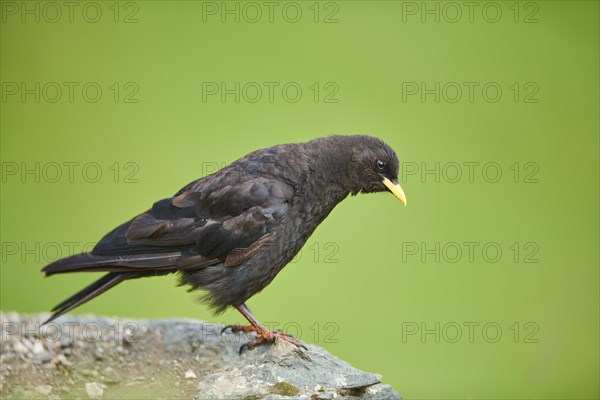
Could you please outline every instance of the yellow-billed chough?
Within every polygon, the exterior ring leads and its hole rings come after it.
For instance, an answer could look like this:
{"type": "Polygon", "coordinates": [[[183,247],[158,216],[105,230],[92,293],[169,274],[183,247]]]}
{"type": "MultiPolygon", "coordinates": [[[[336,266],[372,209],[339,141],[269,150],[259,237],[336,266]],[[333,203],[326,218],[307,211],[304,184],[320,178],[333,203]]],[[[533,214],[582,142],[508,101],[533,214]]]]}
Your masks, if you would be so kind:
{"type": "Polygon", "coordinates": [[[389,191],[406,205],[406,198],[398,182],[399,162],[395,152],[380,139],[364,135],[340,136],[336,135],[303,143],[284,144],[253,152],[210,175],[190,183],[173,196],[154,203],[152,208],[118,227],[106,235],[91,252],[74,255],[54,262],[41,270],[48,276],[58,273],[103,271],[109,273],[56,306],[48,322],[88,301],[125,280],[179,272],[181,283],[207,292],[204,298],[218,313],[232,305],[252,324],[246,327],[239,325],[230,326],[233,331],[256,332],[258,336],[243,346],[251,349],[260,344],[274,342],[277,337],[300,346],[299,341],[290,336],[265,329],[252,314],[245,304],[248,299],[269,284],[277,274],[298,252],[315,229],[328,215],[338,203],[351,194],[389,191]]]}

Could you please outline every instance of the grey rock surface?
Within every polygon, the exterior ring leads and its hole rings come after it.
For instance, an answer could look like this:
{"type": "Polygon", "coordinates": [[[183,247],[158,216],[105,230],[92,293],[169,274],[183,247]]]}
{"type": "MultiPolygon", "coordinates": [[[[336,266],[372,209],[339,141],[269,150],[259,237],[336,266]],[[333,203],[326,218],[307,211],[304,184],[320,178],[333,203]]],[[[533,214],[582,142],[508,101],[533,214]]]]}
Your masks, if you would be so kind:
{"type": "Polygon", "coordinates": [[[48,315],[24,316],[14,313],[0,313],[2,332],[0,347],[0,398],[5,399],[38,398],[51,399],[155,399],[159,398],[272,400],[287,399],[323,400],[330,399],[363,399],[392,400],[402,398],[388,385],[380,384],[382,376],[358,370],[319,347],[308,344],[308,350],[300,349],[282,340],[271,346],[262,346],[239,355],[237,350],[251,337],[243,334],[220,333],[222,326],[192,320],[176,319],[154,321],[111,319],[100,317],[64,317],[46,326],[40,326],[48,315]]]}

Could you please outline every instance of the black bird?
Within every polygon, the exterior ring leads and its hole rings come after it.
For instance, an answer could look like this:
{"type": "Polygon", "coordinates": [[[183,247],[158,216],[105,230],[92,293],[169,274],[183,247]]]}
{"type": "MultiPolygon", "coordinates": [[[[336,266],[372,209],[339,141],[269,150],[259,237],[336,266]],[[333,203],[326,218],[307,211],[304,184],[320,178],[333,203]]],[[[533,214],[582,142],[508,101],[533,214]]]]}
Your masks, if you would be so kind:
{"type": "Polygon", "coordinates": [[[180,283],[207,291],[203,299],[218,313],[232,305],[250,322],[251,326],[231,325],[233,331],[256,332],[258,336],[242,347],[252,348],[263,343],[273,343],[277,337],[301,347],[301,342],[290,336],[265,329],[244,304],[249,298],[267,286],[284,266],[295,256],[318,225],[324,220],[337,204],[351,194],[389,191],[406,206],[406,198],[398,182],[399,162],[395,152],[380,139],[366,135],[339,136],[335,135],[302,143],[284,144],[252,152],[213,174],[190,183],[173,196],[154,203],[152,208],[119,226],[102,238],[91,252],[74,255],[57,261],[41,269],[48,276],[58,273],[105,271],[106,275],[54,307],[49,322],[128,279],[176,273],[180,273],[180,283]]]}

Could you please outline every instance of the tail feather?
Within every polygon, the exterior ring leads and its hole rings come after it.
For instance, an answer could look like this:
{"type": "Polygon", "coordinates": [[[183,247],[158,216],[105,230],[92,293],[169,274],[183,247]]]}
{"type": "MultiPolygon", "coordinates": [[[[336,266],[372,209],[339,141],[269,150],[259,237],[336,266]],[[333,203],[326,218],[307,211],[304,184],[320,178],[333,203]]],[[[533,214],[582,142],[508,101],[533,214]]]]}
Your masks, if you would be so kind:
{"type": "Polygon", "coordinates": [[[82,253],[59,260],[46,266],[42,270],[48,276],[59,273],[104,271],[109,273],[65,300],[52,309],[53,314],[44,324],[48,323],[71,310],[89,301],[127,279],[137,278],[143,276],[161,275],[176,271],[175,262],[182,254],[178,251],[166,253],[114,255],[99,255],[91,253],[82,253]]]}
{"type": "Polygon", "coordinates": [[[52,309],[53,313],[52,316],[43,324],[46,324],[50,322],[71,310],[87,302],[127,279],[135,277],[138,274],[126,273],[119,273],[111,272],[62,302],[52,309]]]}
{"type": "Polygon", "coordinates": [[[89,293],[106,284],[120,274],[112,272],[105,275],[101,278],[89,285],[73,295],[63,301],[54,307],[51,311],[55,312],[71,304],[77,300],[83,297],[89,293]]]}
{"type": "Polygon", "coordinates": [[[176,261],[180,257],[181,251],[166,253],[126,255],[119,256],[105,255],[96,255],[92,253],[82,253],[61,259],[46,266],[42,270],[48,276],[58,273],[75,272],[95,272],[99,271],[116,272],[128,272],[148,270],[163,271],[173,269],[176,261]]]}

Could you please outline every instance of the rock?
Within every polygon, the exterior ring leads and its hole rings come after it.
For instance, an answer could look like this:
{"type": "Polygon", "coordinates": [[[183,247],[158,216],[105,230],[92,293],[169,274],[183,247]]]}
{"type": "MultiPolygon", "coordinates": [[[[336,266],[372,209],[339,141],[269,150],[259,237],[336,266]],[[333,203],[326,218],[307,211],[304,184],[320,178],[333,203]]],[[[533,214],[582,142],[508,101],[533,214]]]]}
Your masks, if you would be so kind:
{"type": "MultiPolygon", "coordinates": [[[[98,373],[97,371],[86,368],[80,368],[80,370],[79,371],[82,376],[87,377],[94,377],[98,375],[98,373]]],[[[81,365],[80,367],[82,367],[81,365]]]]}
{"type": "Polygon", "coordinates": [[[188,379],[195,379],[197,377],[195,373],[190,369],[188,369],[185,373],[185,378],[188,379]]]}
{"type": "Polygon", "coordinates": [[[44,347],[40,341],[36,341],[33,345],[33,350],[32,348],[33,354],[38,355],[44,352],[45,351],[44,347]]]}
{"type": "Polygon", "coordinates": [[[46,363],[52,360],[53,359],[53,355],[47,351],[41,351],[40,353],[36,354],[34,358],[33,363],[37,365],[46,363]]]}
{"type": "Polygon", "coordinates": [[[108,366],[102,372],[102,378],[103,382],[110,384],[116,384],[120,382],[121,382],[121,378],[118,375],[118,374],[112,367],[108,366]]]}
{"type": "Polygon", "coordinates": [[[55,362],[58,363],[59,363],[67,367],[69,367],[73,365],[70,361],[67,360],[65,355],[64,354],[60,354],[55,358],[55,362]]]}
{"type": "Polygon", "coordinates": [[[29,349],[19,340],[18,340],[14,343],[13,348],[16,353],[25,354],[29,352],[29,349]]]}
{"type": "Polygon", "coordinates": [[[230,359],[230,368],[224,371],[220,370],[204,378],[198,388],[201,394],[198,398],[209,399],[242,399],[249,396],[261,398],[271,394],[295,398],[301,394],[311,396],[315,393],[310,389],[317,385],[329,392],[336,393],[340,395],[347,391],[348,397],[356,397],[352,390],[359,390],[380,383],[381,379],[380,375],[363,372],[355,369],[348,364],[332,356],[324,350],[314,346],[309,346],[309,351],[305,351],[285,342],[269,347],[261,347],[240,357],[230,359]]]}
{"type": "Polygon", "coordinates": [[[35,387],[35,392],[41,395],[46,396],[50,394],[52,390],[52,386],[46,385],[40,385],[35,387]]]}
{"type": "Polygon", "coordinates": [[[86,383],[85,387],[86,391],[87,394],[90,399],[98,399],[102,398],[104,391],[102,387],[99,384],[95,382],[89,382],[91,383],[86,383]]]}
{"type": "MultiPolygon", "coordinates": [[[[271,346],[262,346],[239,355],[239,347],[250,338],[244,334],[221,333],[221,326],[192,320],[176,319],[151,321],[65,316],[56,321],[57,332],[47,337],[38,335],[39,345],[27,346],[20,331],[5,334],[2,339],[3,359],[8,366],[0,370],[0,396],[3,400],[34,396],[55,396],[51,388],[60,388],[61,397],[98,399],[103,398],[259,399],[264,400],[300,399],[309,400],[349,399],[356,400],[398,400],[402,398],[390,386],[381,384],[381,375],[360,371],[317,346],[307,345],[308,350],[299,349],[283,340],[271,346]],[[23,355],[37,353],[30,358],[23,355]]],[[[27,326],[43,317],[38,316],[24,317],[14,313],[0,314],[0,321],[12,323],[16,326],[27,326]]]]}
{"type": "Polygon", "coordinates": [[[98,347],[93,354],[95,359],[98,361],[101,361],[105,359],[104,349],[100,347],[98,347]]]}

